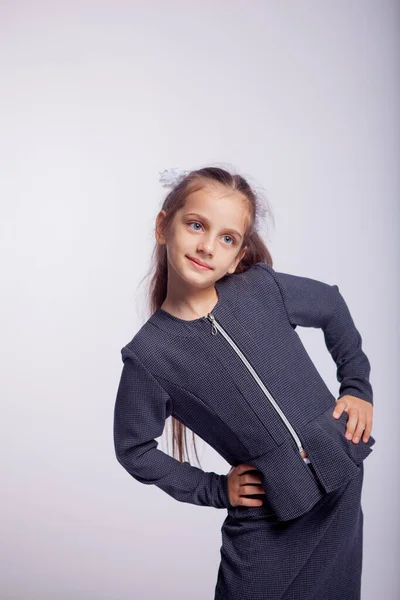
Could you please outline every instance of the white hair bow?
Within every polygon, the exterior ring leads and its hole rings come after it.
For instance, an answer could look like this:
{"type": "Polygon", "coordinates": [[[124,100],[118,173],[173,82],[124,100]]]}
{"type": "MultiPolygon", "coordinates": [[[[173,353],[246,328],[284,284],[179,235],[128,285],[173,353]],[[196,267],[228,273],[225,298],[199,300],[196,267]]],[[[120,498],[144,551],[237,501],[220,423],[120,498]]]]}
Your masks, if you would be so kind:
{"type": "Polygon", "coordinates": [[[165,187],[173,188],[176,184],[186,176],[190,171],[179,168],[167,168],[163,172],[159,172],[160,177],[159,178],[160,183],[165,187]]]}

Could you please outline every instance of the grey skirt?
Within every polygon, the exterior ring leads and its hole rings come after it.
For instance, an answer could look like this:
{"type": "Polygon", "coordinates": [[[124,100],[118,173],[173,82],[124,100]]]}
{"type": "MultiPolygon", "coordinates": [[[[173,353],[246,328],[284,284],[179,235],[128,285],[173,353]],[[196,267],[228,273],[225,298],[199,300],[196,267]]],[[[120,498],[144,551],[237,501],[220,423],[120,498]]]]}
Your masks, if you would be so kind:
{"type": "Polygon", "coordinates": [[[309,512],[289,521],[277,521],[273,515],[258,518],[234,517],[228,514],[221,527],[222,543],[220,550],[221,559],[218,571],[214,600],[360,600],[361,587],[363,526],[363,513],[361,505],[361,496],[364,470],[362,462],[359,466],[359,474],[341,488],[326,494],[309,512]]]}

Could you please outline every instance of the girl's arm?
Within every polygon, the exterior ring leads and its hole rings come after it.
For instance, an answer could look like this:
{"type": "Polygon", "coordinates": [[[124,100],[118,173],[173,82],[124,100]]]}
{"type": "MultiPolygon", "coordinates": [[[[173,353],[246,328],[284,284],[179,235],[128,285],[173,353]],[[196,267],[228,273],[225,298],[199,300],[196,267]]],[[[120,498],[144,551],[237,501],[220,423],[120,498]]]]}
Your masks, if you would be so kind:
{"type": "Polygon", "coordinates": [[[326,345],[337,366],[337,379],[340,383],[339,398],[349,394],[373,404],[373,391],[369,381],[370,371],[370,363],[362,348],[362,338],[356,327],[345,301],[340,293],[337,285],[332,285],[309,278],[276,271],[265,263],[256,263],[272,274],[280,290],[289,321],[293,327],[300,326],[322,328],[326,345]]]}
{"type": "Polygon", "coordinates": [[[181,462],[158,449],[158,442],[154,439],[162,435],[166,418],[172,414],[172,400],[157,380],[130,349],[124,347],[121,351],[124,364],[117,393],[114,412],[114,445],[117,459],[133,478],[142,483],[155,485],[178,501],[218,508],[228,508],[230,505],[228,493],[228,476],[204,471],[186,462],[181,462]]]}

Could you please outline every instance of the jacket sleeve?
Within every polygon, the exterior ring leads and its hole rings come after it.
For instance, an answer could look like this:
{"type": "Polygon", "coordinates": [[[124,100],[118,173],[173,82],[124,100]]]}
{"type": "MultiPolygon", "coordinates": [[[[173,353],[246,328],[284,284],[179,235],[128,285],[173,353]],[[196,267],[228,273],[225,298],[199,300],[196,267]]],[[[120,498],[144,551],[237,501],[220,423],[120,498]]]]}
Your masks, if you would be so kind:
{"type": "Polygon", "coordinates": [[[323,332],[326,346],[337,366],[337,379],[340,384],[339,393],[339,398],[347,394],[363,399],[373,404],[373,391],[369,380],[371,367],[368,358],[362,348],[362,338],[354,322],[348,307],[337,285],[330,285],[324,282],[309,278],[276,271],[265,263],[257,263],[272,274],[280,291],[289,321],[293,327],[299,326],[321,328],[323,332]]]}
{"type": "Polygon", "coordinates": [[[166,418],[172,414],[172,400],[156,379],[130,349],[124,347],[121,351],[123,363],[122,372],[117,392],[114,411],[114,445],[117,459],[133,478],[142,483],[155,485],[178,501],[217,508],[230,508],[228,492],[228,476],[204,471],[185,461],[181,462],[157,448],[158,442],[154,439],[162,435],[166,418]]]}

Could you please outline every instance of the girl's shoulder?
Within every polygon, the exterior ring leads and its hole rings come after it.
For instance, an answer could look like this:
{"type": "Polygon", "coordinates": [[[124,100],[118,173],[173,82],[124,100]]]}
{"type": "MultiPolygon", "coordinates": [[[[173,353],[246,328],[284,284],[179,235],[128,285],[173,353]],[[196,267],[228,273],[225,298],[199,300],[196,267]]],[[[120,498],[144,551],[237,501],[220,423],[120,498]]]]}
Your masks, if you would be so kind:
{"type": "Polygon", "coordinates": [[[274,281],[277,286],[282,290],[285,288],[296,290],[310,290],[315,289],[326,290],[329,294],[329,290],[338,287],[325,281],[304,275],[291,273],[286,271],[276,270],[271,266],[264,262],[257,262],[249,269],[249,273],[253,274],[255,279],[262,279],[265,281],[269,280],[274,281]]]}
{"type": "Polygon", "coordinates": [[[254,280],[263,277],[268,276],[272,276],[274,269],[266,263],[262,262],[257,262],[252,265],[245,270],[239,273],[236,273],[231,276],[235,281],[237,283],[249,284],[254,280]]]}
{"type": "Polygon", "coordinates": [[[300,312],[305,316],[309,313],[316,312],[331,314],[338,302],[339,292],[338,285],[303,275],[297,275],[283,271],[278,271],[265,262],[258,262],[240,275],[237,281],[242,288],[238,293],[244,297],[246,287],[252,296],[256,296],[261,300],[276,302],[285,306],[286,311],[293,314],[295,320],[300,312]]]}
{"type": "Polygon", "coordinates": [[[273,285],[276,278],[276,273],[273,267],[264,262],[257,262],[241,273],[233,275],[236,286],[240,291],[240,293],[251,292],[251,288],[257,288],[260,286],[264,286],[268,284],[268,282],[273,285]]]}
{"type": "Polygon", "coordinates": [[[134,354],[144,362],[146,361],[146,358],[150,358],[153,353],[156,354],[160,352],[166,345],[166,340],[162,330],[155,326],[154,312],[138,329],[121,349],[122,359],[127,355],[134,354]]]}

